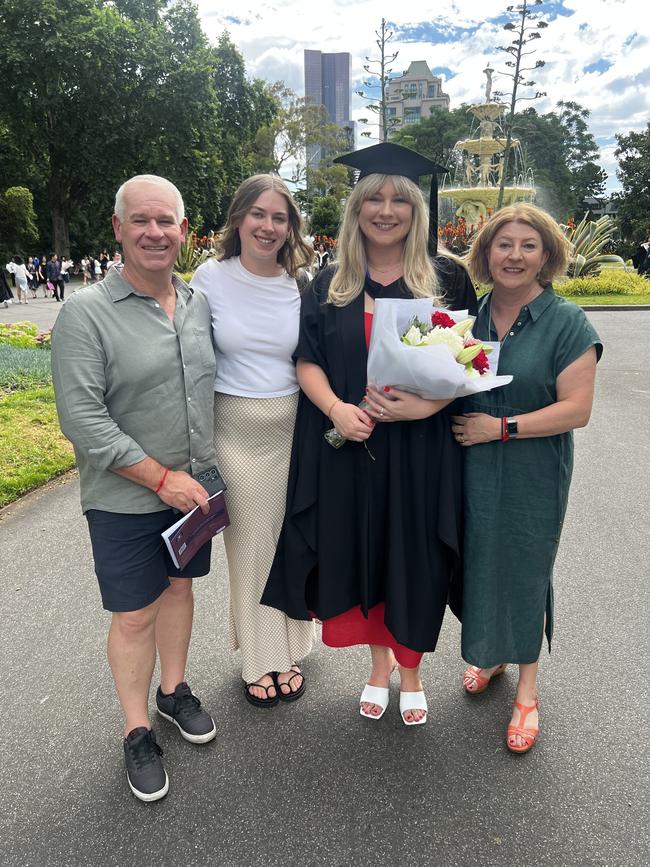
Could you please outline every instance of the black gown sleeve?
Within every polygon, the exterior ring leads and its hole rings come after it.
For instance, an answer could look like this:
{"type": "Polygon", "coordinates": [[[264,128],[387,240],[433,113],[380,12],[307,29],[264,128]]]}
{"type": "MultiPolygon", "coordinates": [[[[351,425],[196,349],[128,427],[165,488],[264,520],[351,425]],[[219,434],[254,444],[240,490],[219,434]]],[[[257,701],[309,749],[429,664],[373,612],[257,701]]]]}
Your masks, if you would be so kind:
{"type": "Polygon", "coordinates": [[[467,309],[470,315],[476,316],[478,312],[478,304],[475,290],[467,270],[456,261],[441,255],[434,258],[434,263],[444,294],[444,299],[449,309],[456,310],[467,309]]]}
{"type": "Polygon", "coordinates": [[[301,305],[299,335],[298,342],[293,354],[294,362],[301,358],[307,361],[318,365],[327,372],[327,363],[323,349],[320,331],[320,323],[322,312],[322,306],[326,299],[329,280],[325,279],[325,272],[320,272],[308,286],[301,296],[301,305]]]}

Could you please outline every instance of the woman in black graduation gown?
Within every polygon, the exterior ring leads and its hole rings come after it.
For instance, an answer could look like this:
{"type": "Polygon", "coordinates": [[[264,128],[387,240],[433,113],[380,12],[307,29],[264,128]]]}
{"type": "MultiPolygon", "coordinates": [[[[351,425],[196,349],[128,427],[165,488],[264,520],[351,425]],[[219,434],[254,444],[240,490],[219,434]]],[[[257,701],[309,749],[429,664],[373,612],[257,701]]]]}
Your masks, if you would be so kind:
{"type": "Polygon", "coordinates": [[[419,675],[421,654],[434,651],[448,598],[452,603],[459,574],[461,527],[461,453],[451,433],[447,401],[430,401],[393,389],[382,393],[366,387],[366,363],[375,297],[432,297],[437,305],[476,312],[476,296],[465,270],[447,257],[435,257],[436,221],[428,218],[417,176],[433,173],[432,202],[437,202],[434,163],[407,149],[387,142],[338,159],[361,170],[359,182],[349,197],[339,235],[339,261],[320,272],[302,297],[299,343],[294,354],[301,392],[294,438],[285,521],[262,603],[280,609],[296,620],[317,617],[323,621],[323,641],[330,646],[370,645],[373,669],[360,700],[361,715],[378,720],[388,705],[389,679],[397,660],[401,678],[400,711],[406,726],[425,723],[427,706],[419,675]],[[338,450],[329,445],[323,435],[333,424],[348,441],[338,450]],[[366,409],[357,406],[366,397],[366,409]]]}

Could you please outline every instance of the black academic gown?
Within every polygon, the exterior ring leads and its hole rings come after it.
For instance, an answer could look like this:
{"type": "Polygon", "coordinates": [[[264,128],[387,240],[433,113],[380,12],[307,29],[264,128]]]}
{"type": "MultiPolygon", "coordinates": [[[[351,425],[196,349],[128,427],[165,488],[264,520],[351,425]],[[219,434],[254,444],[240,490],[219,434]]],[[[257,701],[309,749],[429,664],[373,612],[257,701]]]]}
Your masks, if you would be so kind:
{"type": "MultiPolygon", "coordinates": [[[[262,603],[280,609],[293,619],[331,618],[359,605],[366,616],[369,608],[385,602],[385,624],[399,643],[415,651],[434,651],[447,602],[458,617],[460,610],[460,556],[462,533],[462,454],[452,435],[449,409],[419,421],[377,424],[366,444],[348,442],[336,451],[322,437],[332,422],[301,392],[293,441],[285,520],[262,603]]],[[[365,397],[367,354],[365,338],[363,293],[345,308],[325,303],[335,265],[319,273],[302,297],[300,336],[295,356],[316,363],[325,371],[334,392],[345,402],[357,404],[365,397]]],[[[436,264],[448,308],[476,310],[476,295],[466,272],[453,261],[438,256],[436,264]]],[[[411,297],[401,280],[385,287],[368,280],[367,290],[376,297],[411,297]]]]}

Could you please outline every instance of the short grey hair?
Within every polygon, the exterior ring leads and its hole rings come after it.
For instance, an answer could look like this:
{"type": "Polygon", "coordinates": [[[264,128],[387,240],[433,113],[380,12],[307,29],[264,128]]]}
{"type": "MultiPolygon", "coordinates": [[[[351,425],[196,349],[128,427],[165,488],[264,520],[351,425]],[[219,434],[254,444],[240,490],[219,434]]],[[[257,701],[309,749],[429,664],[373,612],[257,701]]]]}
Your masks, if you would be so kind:
{"type": "Polygon", "coordinates": [[[185,216],[184,203],[180,192],[174,184],[167,179],[156,175],[145,174],[134,176],[123,183],[118,190],[115,198],[114,213],[122,223],[126,217],[125,208],[125,195],[128,186],[134,182],[140,181],[161,187],[172,193],[175,203],[175,211],[178,223],[182,222],[185,216]]]}

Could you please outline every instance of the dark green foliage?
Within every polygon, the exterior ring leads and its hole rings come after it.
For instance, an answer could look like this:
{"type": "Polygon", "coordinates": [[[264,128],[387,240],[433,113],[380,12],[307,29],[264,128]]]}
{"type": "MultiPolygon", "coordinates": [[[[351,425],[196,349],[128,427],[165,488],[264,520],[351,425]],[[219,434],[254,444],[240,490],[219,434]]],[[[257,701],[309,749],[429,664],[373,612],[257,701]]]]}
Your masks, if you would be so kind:
{"type": "Polygon", "coordinates": [[[11,187],[0,194],[0,268],[12,255],[19,255],[26,259],[32,246],[38,239],[38,232],[35,222],[36,217],[33,206],[33,197],[30,191],[24,187],[11,187]]]}
{"type": "Polygon", "coordinates": [[[457,108],[449,111],[439,108],[432,109],[430,116],[423,118],[420,122],[401,129],[391,135],[391,141],[413,149],[443,165],[448,165],[450,157],[456,143],[460,140],[468,138],[471,132],[472,118],[467,105],[462,105],[457,108]]]}
{"type": "Polygon", "coordinates": [[[312,200],[312,207],[310,223],[310,231],[312,235],[326,235],[332,239],[337,236],[341,214],[340,200],[333,196],[329,195],[328,196],[316,197],[312,200]]]}
{"type": "Polygon", "coordinates": [[[621,134],[616,136],[618,146],[615,153],[619,163],[618,177],[623,187],[623,192],[618,196],[619,204],[617,218],[622,236],[627,242],[635,242],[635,246],[650,235],[650,122],[647,128],[639,133],[631,131],[626,135],[621,134]]]}
{"type": "Polygon", "coordinates": [[[0,169],[4,183],[32,189],[44,249],[80,255],[114,245],[109,227],[115,191],[121,182],[136,173],[155,173],[170,178],[182,191],[191,223],[214,227],[222,222],[233,188],[252,170],[251,145],[259,125],[272,120],[274,103],[261,83],[247,81],[241,57],[226,35],[212,48],[203,34],[195,3],[189,0],[3,0],[0,4],[0,31],[12,37],[0,40],[0,169]]]}

